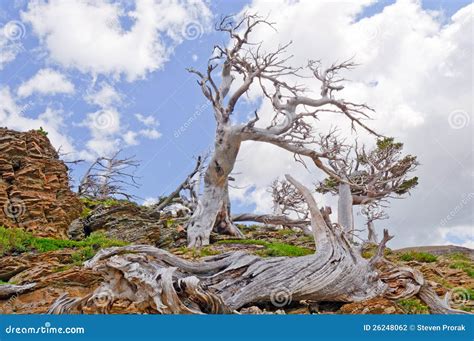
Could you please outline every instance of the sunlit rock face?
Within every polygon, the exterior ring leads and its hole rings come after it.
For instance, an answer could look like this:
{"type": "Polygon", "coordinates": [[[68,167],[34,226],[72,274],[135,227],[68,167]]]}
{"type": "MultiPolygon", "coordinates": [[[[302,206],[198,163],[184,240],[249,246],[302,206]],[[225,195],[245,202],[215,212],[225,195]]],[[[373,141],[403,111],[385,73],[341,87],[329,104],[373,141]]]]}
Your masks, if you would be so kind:
{"type": "Polygon", "coordinates": [[[82,210],[82,204],[69,187],[68,171],[67,167],[59,158],[58,154],[51,144],[44,131],[17,132],[0,127],[0,225],[12,228],[20,228],[31,233],[36,236],[45,237],[66,238],[67,228],[71,222],[79,216],[82,210]]]}

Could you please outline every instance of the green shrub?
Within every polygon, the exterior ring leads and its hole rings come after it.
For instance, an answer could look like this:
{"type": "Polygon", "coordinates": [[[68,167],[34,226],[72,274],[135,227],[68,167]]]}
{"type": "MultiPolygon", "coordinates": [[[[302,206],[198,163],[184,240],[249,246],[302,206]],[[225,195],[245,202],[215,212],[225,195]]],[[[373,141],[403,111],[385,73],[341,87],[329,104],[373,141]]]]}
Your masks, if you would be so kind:
{"type": "Polygon", "coordinates": [[[407,299],[403,299],[398,301],[398,303],[402,308],[405,312],[407,314],[429,314],[429,310],[427,306],[422,303],[419,299],[413,298],[409,298],[407,299]]]}
{"type": "Polygon", "coordinates": [[[86,261],[90,259],[95,255],[96,251],[92,246],[87,246],[83,248],[82,248],[75,252],[71,255],[73,263],[79,265],[86,261]]]}
{"type": "Polygon", "coordinates": [[[464,271],[469,277],[474,278],[474,267],[472,262],[464,261],[457,261],[450,265],[450,268],[455,269],[459,269],[464,271]]]}
{"type": "Polygon", "coordinates": [[[43,135],[46,136],[48,135],[48,132],[46,130],[45,131],[41,125],[39,129],[37,129],[37,133],[38,132],[43,135]]]}
{"type": "Polygon", "coordinates": [[[403,261],[411,261],[415,260],[415,261],[428,263],[437,261],[437,256],[434,255],[429,253],[423,252],[418,252],[413,251],[401,254],[399,258],[403,261]]]}
{"type": "Polygon", "coordinates": [[[29,251],[45,252],[58,250],[66,248],[79,248],[92,247],[95,249],[105,248],[113,246],[123,246],[128,244],[122,241],[107,238],[104,233],[95,232],[82,241],[78,241],[58,239],[36,237],[31,234],[20,229],[8,229],[4,227],[0,227],[0,256],[7,254],[18,252],[19,253],[29,251]]]}
{"type": "Polygon", "coordinates": [[[296,233],[296,232],[290,229],[280,229],[282,230],[278,230],[277,233],[281,236],[292,235],[296,233]]]}
{"type": "Polygon", "coordinates": [[[296,246],[289,244],[282,243],[278,242],[269,242],[261,240],[243,239],[227,239],[225,240],[218,241],[219,244],[233,244],[256,245],[261,245],[265,247],[265,249],[258,252],[260,256],[273,256],[271,257],[286,256],[293,257],[309,255],[314,253],[314,251],[310,249],[296,246]]]}

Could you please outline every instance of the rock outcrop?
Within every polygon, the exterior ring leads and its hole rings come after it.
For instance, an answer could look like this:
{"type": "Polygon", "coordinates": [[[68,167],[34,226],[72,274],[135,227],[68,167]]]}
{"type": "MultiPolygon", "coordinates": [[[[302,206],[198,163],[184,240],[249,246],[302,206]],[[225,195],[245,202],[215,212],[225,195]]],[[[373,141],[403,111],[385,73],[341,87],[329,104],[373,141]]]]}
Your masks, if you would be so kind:
{"type": "Polygon", "coordinates": [[[66,238],[67,228],[72,221],[81,215],[82,203],[70,189],[67,168],[65,164],[60,160],[57,153],[44,133],[39,131],[17,132],[0,127],[0,225],[12,228],[21,228],[37,236],[45,237],[66,238]]]}
{"type": "Polygon", "coordinates": [[[108,206],[99,204],[93,209],[87,217],[79,218],[73,221],[68,228],[68,235],[70,239],[76,240],[80,240],[91,233],[97,231],[103,231],[108,238],[121,240],[132,243],[142,244],[161,245],[161,231],[163,227],[163,223],[159,218],[159,214],[145,207],[122,201],[118,201],[111,206],[108,206]]]}

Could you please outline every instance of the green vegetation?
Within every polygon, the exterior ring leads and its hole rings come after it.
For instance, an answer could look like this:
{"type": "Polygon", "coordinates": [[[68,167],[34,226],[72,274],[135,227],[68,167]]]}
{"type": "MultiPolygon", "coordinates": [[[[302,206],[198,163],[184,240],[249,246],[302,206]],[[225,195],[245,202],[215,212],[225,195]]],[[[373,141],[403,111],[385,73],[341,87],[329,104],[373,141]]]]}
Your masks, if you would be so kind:
{"type": "Polygon", "coordinates": [[[179,248],[178,251],[184,254],[186,254],[190,255],[195,258],[211,256],[220,254],[221,253],[217,250],[213,250],[211,246],[206,246],[198,249],[183,247],[179,248]]]}
{"type": "Polygon", "coordinates": [[[407,314],[429,314],[429,310],[427,306],[420,301],[419,299],[415,298],[409,298],[407,299],[403,299],[398,301],[398,303],[402,308],[405,312],[407,314]]]}
{"type": "Polygon", "coordinates": [[[220,252],[211,248],[206,246],[207,247],[204,247],[199,250],[200,252],[200,256],[203,257],[211,256],[220,254],[220,252]]]}
{"type": "MultiPolygon", "coordinates": [[[[372,258],[376,253],[378,248],[378,245],[374,243],[370,243],[372,244],[365,245],[363,249],[362,250],[361,254],[363,258],[368,259],[372,258]]],[[[385,248],[384,251],[384,255],[387,256],[392,254],[392,250],[389,248],[385,248]]]]}
{"type": "Polygon", "coordinates": [[[18,253],[30,251],[45,252],[68,248],[76,248],[80,249],[89,248],[96,250],[113,246],[122,246],[127,244],[125,242],[108,238],[102,233],[97,232],[93,233],[85,239],[81,241],[65,240],[49,238],[44,238],[36,237],[29,233],[19,229],[8,229],[0,226],[0,256],[12,253],[18,253]]]}
{"type": "Polygon", "coordinates": [[[261,225],[253,224],[250,225],[240,224],[235,225],[241,230],[248,230],[250,231],[258,229],[258,228],[262,226],[261,225]]]}
{"type": "Polygon", "coordinates": [[[428,263],[437,261],[437,256],[434,255],[429,253],[423,252],[418,252],[412,251],[410,252],[404,253],[399,256],[400,260],[405,261],[411,261],[415,260],[415,261],[428,263]]]}
{"type": "Polygon", "coordinates": [[[243,239],[245,240],[235,239],[228,239],[224,240],[221,240],[216,243],[221,244],[232,244],[261,245],[266,248],[257,252],[260,256],[267,257],[273,257],[284,256],[295,257],[308,255],[314,253],[314,250],[309,249],[288,244],[277,242],[269,242],[261,240],[243,239]]]}
{"type": "Polygon", "coordinates": [[[323,194],[327,193],[330,189],[334,189],[339,185],[339,181],[336,179],[332,177],[328,177],[323,180],[323,186],[321,186],[317,187],[316,191],[323,194]]]}
{"type": "Polygon", "coordinates": [[[45,136],[49,135],[48,134],[48,132],[44,130],[42,126],[40,126],[40,128],[36,131],[45,136]]]}
{"type": "Polygon", "coordinates": [[[450,268],[463,270],[469,277],[474,278],[474,264],[471,259],[464,254],[460,253],[454,253],[449,256],[450,259],[454,261],[451,265],[450,263],[450,268]]]}
{"type": "Polygon", "coordinates": [[[459,269],[464,271],[469,277],[474,278],[474,266],[472,262],[468,261],[456,261],[450,265],[450,268],[455,269],[459,269]]]}
{"type": "Polygon", "coordinates": [[[397,149],[401,149],[403,148],[403,144],[398,142],[394,142],[394,138],[392,137],[386,137],[378,139],[376,143],[377,147],[380,151],[390,149],[392,148],[397,149]]]}
{"type": "Polygon", "coordinates": [[[449,257],[451,260],[458,261],[471,261],[471,259],[467,256],[465,254],[457,252],[458,253],[453,253],[449,255],[449,257]]]}
{"type": "Polygon", "coordinates": [[[395,192],[396,194],[401,195],[405,194],[406,193],[411,189],[412,189],[419,184],[418,183],[419,178],[415,176],[415,177],[408,179],[403,181],[395,192]]]}
{"type": "Polygon", "coordinates": [[[290,229],[280,229],[282,230],[278,230],[277,233],[281,236],[283,236],[295,234],[295,231],[294,231],[290,229]]]}
{"type": "Polygon", "coordinates": [[[92,258],[95,254],[98,251],[92,246],[87,246],[85,247],[80,249],[72,254],[72,259],[74,264],[80,265],[81,264],[87,260],[92,258]]]}

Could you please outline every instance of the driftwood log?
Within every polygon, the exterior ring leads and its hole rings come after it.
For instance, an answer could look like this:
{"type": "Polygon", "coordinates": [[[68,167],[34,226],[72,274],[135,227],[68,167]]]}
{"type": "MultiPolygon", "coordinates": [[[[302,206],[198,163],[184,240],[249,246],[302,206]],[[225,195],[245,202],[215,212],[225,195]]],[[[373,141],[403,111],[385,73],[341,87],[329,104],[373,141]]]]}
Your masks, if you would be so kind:
{"type": "Polygon", "coordinates": [[[350,243],[343,229],[337,224],[328,225],[309,190],[290,176],[286,178],[303,194],[309,206],[316,247],[315,254],[293,258],[284,257],[262,258],[239,251],[205,258],[197,262],[184,260],[166,251],[148,245],[137,245],[104,249],[86,263],[85,267],[94,269],[104,274],[105,280],[95,292],[83,298],[60,297],[50,308],[50,312],[55,314],[81,312],[86,305],[94,304],[100,307],[102,312],[107,313],[117,299],[128,299],[145,312],[167,314],[231,313],[246,305],[271,301],[276,307],[282,307],[290,302],[303,300],[348,302],[359,301],[379,296],[396,299],[418,296],[427,303],[433,313],[443,313],[462,314],[466,312],[450,308],[448,304],[440,299],[425,281],[421,273],[408,267],[401,267],[384,260],[384,250],[387,242],[392,238],[386,230],[374,256],[370,260],[361,257],[361,248],[350,243]]]}

